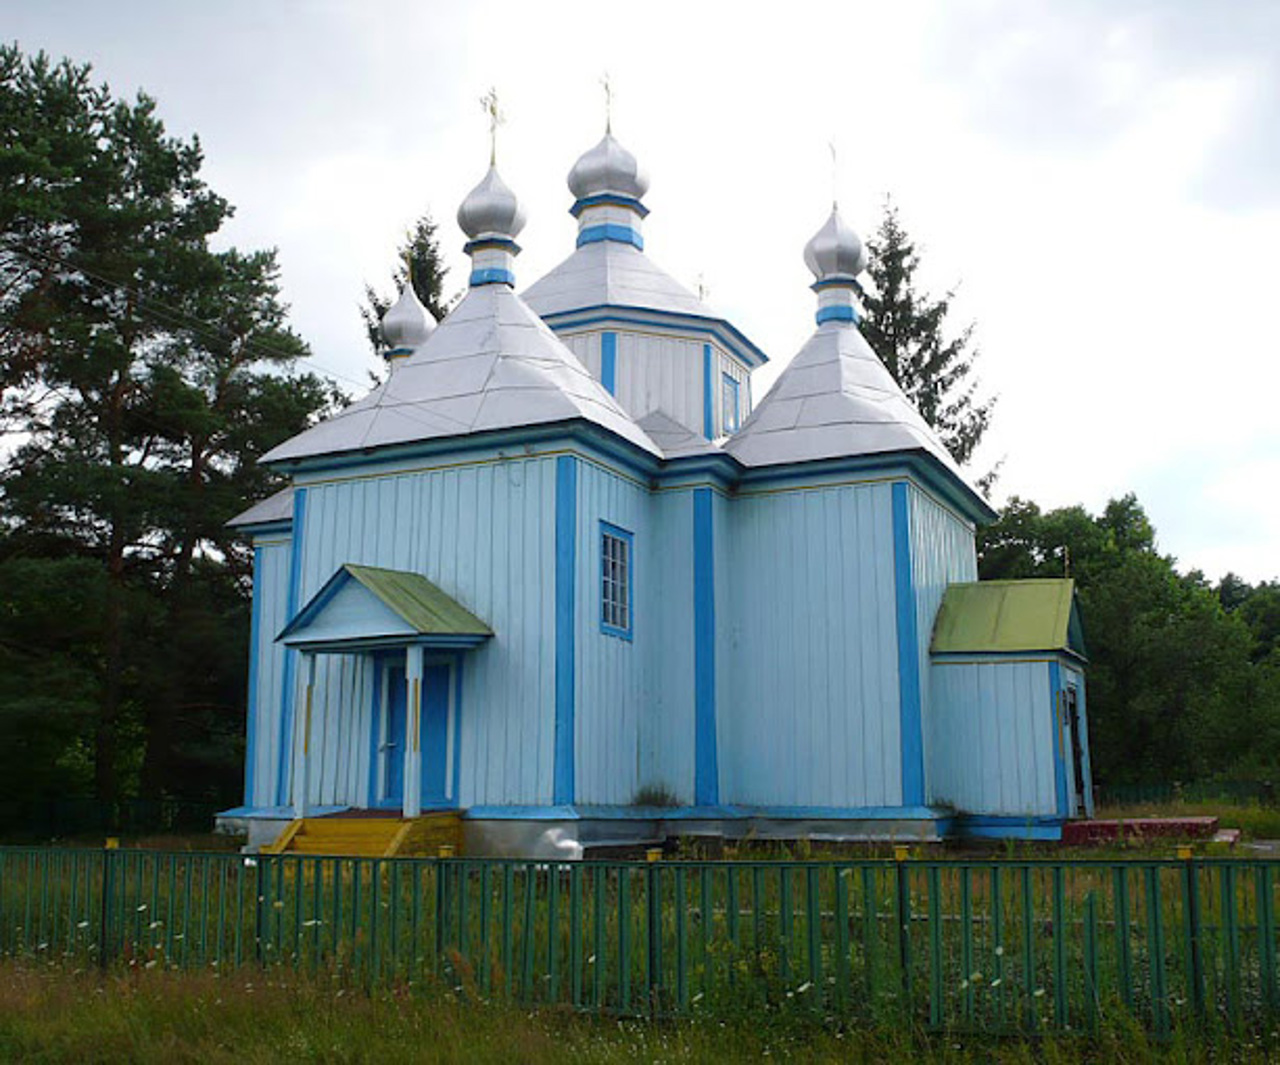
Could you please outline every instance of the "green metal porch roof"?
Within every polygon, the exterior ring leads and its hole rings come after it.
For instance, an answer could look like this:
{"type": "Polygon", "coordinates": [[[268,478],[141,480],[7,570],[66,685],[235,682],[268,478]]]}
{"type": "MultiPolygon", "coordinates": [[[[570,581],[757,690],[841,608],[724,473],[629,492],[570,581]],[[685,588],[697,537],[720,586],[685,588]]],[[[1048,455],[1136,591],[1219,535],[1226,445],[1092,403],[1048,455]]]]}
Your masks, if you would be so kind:
{"type": "Polygon", "coordinates": [[[370,649],[411,643],[445,647],[474,646],[493,635],[492,628],[422,574],[344,563],[276,638],[280,643],[306,650],[331,651],[370,649]],[[354,599],[350,596],[356,587],[360,590],[354,599]]]}
{"type": "Polygon", "coordinates": [[[931,648],[933,654],[1043,652],[1068,651],[1081,657],[1085,655],[1083,633],[1075,600],[1074,581],[1068,578],[1001,580],[951,584],[946,590],[934,626],[931,648]]]}
{"type": "Polygon", "coordinates": [[[346,564],[342,568],[420,633],[427,635],[468,635],[489,636],[494,635],[490,627],[424,576],[415,573],[350,564],[346,564]]]}

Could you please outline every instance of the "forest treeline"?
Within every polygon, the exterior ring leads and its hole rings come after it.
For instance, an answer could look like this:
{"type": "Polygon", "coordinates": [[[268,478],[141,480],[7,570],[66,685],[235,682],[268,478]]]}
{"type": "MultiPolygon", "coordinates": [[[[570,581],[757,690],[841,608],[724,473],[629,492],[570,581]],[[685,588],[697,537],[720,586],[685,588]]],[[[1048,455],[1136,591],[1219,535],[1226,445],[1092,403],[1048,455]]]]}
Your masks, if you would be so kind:
{"type": "MultiPolygon", "coordinates": [[[[118,99],[83,66],[24,54],[15,46],[0,48],[0,605],[0,801],[88,795],[108,803],[131,796],[237,804],[242,787],[251,554],[225,521],[279,485],[257,458],[343,401],[331,385],[302,367],[309,348],[288,324],[274,251],[213,248],[232,207],[203,182],[200,142],[168,136],[150,98],[118,99]]],[[[1137,500],[1128,495],[1093,516],[1079,506],[1048,512],[1014,498],[979,541],[983,577],[1071,574],[1078,582],[1091,663],[1088,689],[1095,777],[1105,783],[1187,781],[1227,775],[1269,777],[1280,753],[1280,585],[1227,578],[1215,586],[1157,551],[1155,532],[1137,500]]],[[[967,331],[950,344],[938,340],[947,300],[929,302],[911,288],[914,248],[891,210],[872,248],[887,266],[869,279],[867,330],[905,345],[891,361],[923,409],[933,410],[951,446],[969,453],[992,411],[968,380],[967,331]]]]}

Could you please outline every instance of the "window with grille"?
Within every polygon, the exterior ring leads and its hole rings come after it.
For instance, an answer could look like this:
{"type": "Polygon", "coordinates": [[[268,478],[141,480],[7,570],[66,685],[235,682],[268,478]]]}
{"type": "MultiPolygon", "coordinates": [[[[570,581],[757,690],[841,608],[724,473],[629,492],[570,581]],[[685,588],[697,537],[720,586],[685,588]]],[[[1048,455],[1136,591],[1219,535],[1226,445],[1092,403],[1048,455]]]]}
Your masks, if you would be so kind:
{"type": "Polygon", "coordinates": [[[629,532],[602,522],[601,527],[601,629],[606,633],[631,639],[633,626],[632,583],[632,556],[633,536],[629,532]]]}

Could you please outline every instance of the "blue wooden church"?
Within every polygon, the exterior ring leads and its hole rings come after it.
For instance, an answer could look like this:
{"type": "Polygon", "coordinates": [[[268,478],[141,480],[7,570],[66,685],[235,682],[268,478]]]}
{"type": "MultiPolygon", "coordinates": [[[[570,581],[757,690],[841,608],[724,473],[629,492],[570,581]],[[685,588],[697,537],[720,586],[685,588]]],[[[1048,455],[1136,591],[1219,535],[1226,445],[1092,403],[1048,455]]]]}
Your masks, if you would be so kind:
{"type": "Polygon", "coordinates": [[[306,832],[307,824],[384,816],[403,825],[442,810],[456,815],[466,853],[579,856],[591,846],[690,834],[731,838],[936,839],[955,833],[1056,838],[1064,821],[1091,810],[1082,642],[1070,581],[977,582],[974,527],[994,515],[859,333],[855,279],[867,264],[863,243],[835,209],[804,249],[817,299],[816,327],[766,396],[753,406],[750,375],[767,357],[747,336],[652,262],[642,234],[648,177],[610,132],[570,170],[577,248],[519,296],[513,266],[524,214],[493,167],[457,212],[472,265],[468,292],[438,325],[407,286],[382,323],[391,371],[382,386],[264,457],[291,485],[235,519],[255,550],[245,804],[222,815],[223,826],[249,829],[251,847],[306,832]]]}

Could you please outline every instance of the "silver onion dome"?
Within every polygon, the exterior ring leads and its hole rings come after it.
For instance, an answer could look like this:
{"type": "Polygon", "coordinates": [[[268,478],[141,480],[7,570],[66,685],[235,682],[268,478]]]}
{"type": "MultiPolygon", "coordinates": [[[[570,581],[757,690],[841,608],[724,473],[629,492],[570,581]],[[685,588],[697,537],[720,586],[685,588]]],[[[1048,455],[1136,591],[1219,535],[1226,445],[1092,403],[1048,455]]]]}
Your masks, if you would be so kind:
{"type": "Polygon", "coordinates": [[[818,281],[834,276],[854,278],[865,269],[867,264],[867,253],[861,237],[840,217],[838,207],[834,207],[828,220],[810,240],[804,250],[805,262],[818,281]]]}
{"type": "Polygon", "coordinates": [[[491,235],[514,239],[524,227],[526,219],[525,211],[514,194],[499,176],[495,167],[491,166],[483,179],[466,197],[458,210],[457,219],[459,226],[470,239],[474,240],[487,235],[491,235]]]}
{"type": "Polygon", "coordinates": [[[382,317],[380,325],[383,338],[390,350],[415,348],[424,342],[437,325],[435,318],[418,298],[411,283],[406,281],[397,300],[382,317]]]}
{"type": "Polygon", "coordinates": [[[568,186],[577,200],[606,193],[610,193],[640,200],[649,189],[649,178],[632,153],[620,145],[609,131],[600,141],[579,158],[568,175],[568,186]]]}

